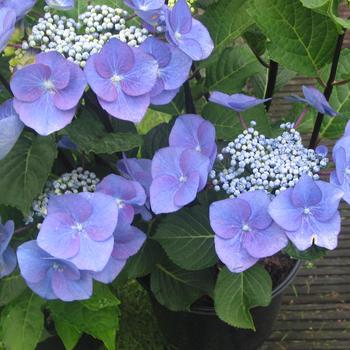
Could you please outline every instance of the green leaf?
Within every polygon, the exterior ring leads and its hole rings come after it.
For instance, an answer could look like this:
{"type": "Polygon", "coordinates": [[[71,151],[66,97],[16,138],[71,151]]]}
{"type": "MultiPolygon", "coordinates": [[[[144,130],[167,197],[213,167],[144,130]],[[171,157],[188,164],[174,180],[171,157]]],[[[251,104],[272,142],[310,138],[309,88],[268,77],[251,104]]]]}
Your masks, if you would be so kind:
{"type": "Polygon", "coordinates": [[[253,22],[252,18],[248,15],[247,6],[250,0],[220,0],[207,8],[204,15],[200,19],[207,28],[214,42],[215,48],[213,53],[210,58],[202,63],[203,67],[219,58],[217,57],[228,44],[232,44],[234,39],[238,38],[253,22]]]}
{"type": "Polygon", "coordinates": [[[305,7],[309,8],[329,17],[338,25],[345,28],[350,28],[350,21],[347,19],[342,18],[338,16],[338,11],[340,3],[341,5],[342,0],[300,0],[305,7]]]}
{"type": "Polygon", "coordinates": [[[86,333],[102,341],[108,350],[116,350],[116,335],[119,328],[119,306],[110,306],[111,302],[105,303],[105,292],[101,299],[101,307],[97,307],[96,301],[95,301],[87,307],[83,302],[78,302],[66,303],[58,301],[49,302],[49,307],[53,320],[64,326],[60,328],[64,334],[58,334],[71,345],[79,334],[86,333]],[[64,333],[67,330],[68,334],[64,333]]]}
{"type": "Polygon", "coordinates": [[[292,70],[308,76],[319,76],[319,70],[331,60],[334,50],[338,34],[337,29],[332,20],[322,15],[302,6],[299,0],[290,0],[286,2],[285,0],[252,0],[249,10],[250,14],[264,33],[271,41],[268,45],[268,50],[272,59],[292,70]]]}
{"type": "Polygon", "coordinates": [[[13,274],[5,277],[0,280],[0,306],[3,306],[8,304],[18,297],[18,296],[22,294],[26,288],[26,284],[23,279],[19,274],[13,274]]]}
{"type": "Polygon", "coordinates": [[[17,208],[25,214],[29,212],[32,202],[36,196],[40,194],[49,175],[54,161],[56,157],[56,146],[53,137],[46,137],[36,136],[29,134],[24,134],[17,142],[11,151],[4,159],[0,161],[0,203],[6,205],[12,206],[17,208]]]}
{"type": "Polygon", "coordinates": [[[252,25],[243,35],[243,37],[251,49],[256,55],[261,56],[265,53],[267,45],[267,40],[266,36],[262,33],[258,26],[254,25],[252,25]]]}
{"type": "Polygon", "coordinates": [[[15,303],[9,304],[5,307],[1,313],[1,338],[7,349],[16,350],[34,350],[41,339],[41,335],[44,328],[44,316],[41,309],[45,301],[35,294],[28,291],[27,294],[19,299],[17,299],[15,303]]]}
{"type": "Polygon", "coordinates": [[[137,130],[140,135],[145,135],[151,130],[158,125],[163,123],[167,123],[171,120],[172,116],[171,115],[150,109],[149,109],[142,121],[137,126],[137,130]]]}
{"type": "Polygon", "coordinates": [[[254,323],[250,311],[251,308],[259,306],[268,306],[271,301],[272,289],[272,282],[269,274],[262,266],[257,265],[241,273],[232,273],[226,268],[222,269],[219,274],[214,293],[215,308],[216,312],[220,319],[235,327],[255,330],[254,323]]]}
{"type": "MultiPolygon", "coordinates": [[[[221,140],[230,141],[236,137],[244,130],[240,124],[237,114],[232,110],[213,103],[209,103],[204,106],[202,113],[202,116],[213,123],[216,129],[216,133],[217,139],[221,140]]],[[[271,133],[271,127],[269,119],[263,105],[256,107],[251,109],[246,112],[242,113],[246,122],[249,123],[249,121],[255,120],[257,123],[257,129],[262,133],[268,137],[271,133]]]]}
{"type": "Polygon", "coordinates": [[[259,72],[260,66],[255,56],[247,46],[236,46],[232,48],[226,48],[221,54],[218,61],[208,67],[206,76],[205,85],[208,91],[218,90],[222,92],[232,94],[240,91],[244,86],[248,78],[249,77],[259,72]]]}
{"type": "Polygon", "coordinates": [[[193,303],[200,297],[203,295],[210,295],[212,291],[214,278],[213,271],[208,269],[199,271],[186,271],[173,264],[170,261],[168,262],[156,265],[156,269],[151,273],[151,289],[158,302],[173,311],[188,310],[193,303]]]}
{"type": "Polygon", "coordinates": [[[287,247],[284,250],[284,252],[294,259],[307,260],[314,260],[319,259],[323,257],[327,254],[327,249],[313,245],[312,247],[304,251],[300,251],[291,243],[289,243],[287,247]]]}
{"type": "Polygon", "coordinates": [[[213,266],[217,261],[214,245],[214,233],[210,227],[210,223],[208,218],[210,209],[206,206],[196,206],[191,208],[185,208],[174,214],[169,215],[164,218],[158,226],[154,237],[162,246],[171,260],[180,267],[189,270],[201,270],[213,266]]]}
{"type": "Polygon", "coordinates": [[[66,350],[74,350],[75,347],[79,340],[82,335],[82,332],[72,325],[64,320],[59,318],[55,318],[57,319],[54,319],[55,323],[55,328],[58,335],[62,341],[64,345],[66,350]]]}
{"type": "Polygon", "coordinates": [[[112,154],[118,152],[128,151],[142,145],[142,137],[135,133],[125,132],[111,133],[107,133],[104,129],[103,125],[95,118],[89,114],[83,114],[69,126],[65,130],[65,131],[72,141],[78,145],[79,149],[87,153],[104,154],[112,154]]]}
{"type": "Polygon", "coordinates": [[[110,289],[107,285],[96,282],[94,284],[94,288],[92,297],[89,299],[81,302],[86,308],[95,311],[108,307],[117,307],[121,303],[120,302],[116,296],[112,293],[110,289]]]}

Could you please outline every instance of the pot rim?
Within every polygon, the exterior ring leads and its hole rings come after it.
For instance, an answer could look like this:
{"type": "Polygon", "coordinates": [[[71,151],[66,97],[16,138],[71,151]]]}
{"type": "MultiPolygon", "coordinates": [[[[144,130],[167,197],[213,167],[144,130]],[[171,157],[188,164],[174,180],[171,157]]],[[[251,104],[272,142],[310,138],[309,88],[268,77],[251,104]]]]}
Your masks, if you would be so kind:
{"type": "MultiPolygon", "coordinates": [[[[302,260],[298,259],[293,259],[297,261],[296,262],[295,264],[284,281],[274,289],[272,291],[272,297],[271,301],[282,294],[287,287],[292,283],[303,262],[302,260]]],[[[216,314],[214,306],[192,306],[189,312],[198,314],[209,315],[216,315],[216,314]]]]}

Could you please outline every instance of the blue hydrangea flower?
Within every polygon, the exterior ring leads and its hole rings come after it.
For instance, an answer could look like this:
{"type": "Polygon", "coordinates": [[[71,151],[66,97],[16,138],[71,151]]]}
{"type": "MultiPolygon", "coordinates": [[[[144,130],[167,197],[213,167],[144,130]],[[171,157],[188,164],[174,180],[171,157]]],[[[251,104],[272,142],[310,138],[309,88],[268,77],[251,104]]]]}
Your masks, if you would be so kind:
{"type": "Polygon", "coordinates": [[[265,99],[260,99],[250,96],[243,94],[237,94],[229,95],[218,91],[214,91],[209,97],[209,101],[223,106],[231,109],[237,112],[242,112],[246,110],[256,106],[262,104],[267,101],[271,100],[271,98],[265,99]]]}
{"type": "Polygon", "coordinates": [[[0,217],[0,278],[4,277],[12,273],[15,268],[17,263],[15,254],[13,249],[9,245],[14,233],[14,221],[8,221],[3,225],[0,217]]]}
{"type": "Polygon", "coordinates": [[[47,5],[57,10],[69,10],[73,9],[75,5],[75,1],[73,0],[46,0],[47,5]]]}
{"type": "Polygon", "coordinates": [[[135,11],[136,14],[145,22],[155,27],[163,18],[165,9],[164,0],[124,0],[124,3],[135,11]]]}
{"type": "Polygon", "coordinates": [[[194,200],[198,192],[202,190],[205,186],[207,181],[209,168],[209,158],[198,152],[193,150],[180,147],[169,147],[158,150],[152,161],[152,173],[153,181],[150,190],[150,201],[153,212],[157,214],[174,212],[180,209],[194,200]]]}
{"type": "Polygon", "coordinates": [[[96,191],[103,193],[112,197],[115,201],[119,210],[119,220],[123,220],[125,216],[133,218],[135,213],[134,206],[143,206],[146,200],[146,196],[145,192],[143,188],[137,181],[133,181],[129,180],[117,175],[111,174],[104,178],[96,187],[96,191]]]}
{"type": "Polygon", "coordinates": [[[343,147],[338,147],[334,152],[333,156],[333,160],[335,164],[335,171],[332,171],[330,178],[330,182],[334,185],[338,186],[344,193],[343,199],[350,204],[350,158],[346,151],[343,147]]]}
{"type": "Polygon", "coordinates": [[[157,71],[158,67],[157,62],[140,48],[132,48],[127,44],[117,39],[112,39],[105,44],[100,53],[90,56],[85,67],[85,72],[89,85],[96,94],[101,105],[108,113],[117,118],[134,122],[140,122],[143,118],[150,103],[150,92],[154,86],[157,78],[157,71]]]}
{"type": "Polygon", "coordinates": [[[315,150],[316,154],[321,155],[319,156],[326,157],[328,154],[328,147],[325,145],[321,145],[317,146],[315,150]]]}
{"type": "Polygon", "coordinates": [[[114,233],[114,247],[110,258],[105,268],[100,272],[94,273],[93,278],[103,283],[111,283],[118,275],[125,265],[128,258],[136,254],[142,246],[147,236],[139,229],[131,225],[133,218],[131,215],[126,215],[118,222],[117,227],[114,233]]]}
{"type": "MultiPolygon", "coordinates": [[[[0,8],[5,7],[12,9],[16,14],[17,20],[18,20],[24,17],[26,13],[30,11],[32,9],[36,2],[36,0],[0,0],[0,8]]],[[[1,19],[0,22],[1,24],[1,19]]]]}
{"type": "Polygon", "coordinates": [[[253,265],[261,258],[267,257],[276,254],[288,244],[288,240],[282,229],[274,223],[268,212],[268,208],[270,204],[269,196],[263,191],[259,191],[247,192],[242,194],[237,198],[222,200],[211,204],[209,213],[211,226],[215,233],[215,248],[218,256],[223,263],[227,266],[230,271],[237,273],[241,272],[249,268],[253,265]]]}
{"type": "Polygon", "coordinates": [[[280,193],[272,202],[269,208],[269,212],[275,222],[284,229],[288,237],[299,250],[304,251],[314,244],[328,249],[335,249],[337,245],[337,238],[340,231],[340,216],[338,210],[339,203],[344,193],[334,185],[321,181],[315,181],[309,176],[304,174],[297,183],[294,188],[290,188],[280,193]]]}
{"type": "Polygon", "coordinates": [[[24,125],[20,120],[18,115],[13,107],[13,101],[12,99],[3,103],[0,107],[0,160],[4,158],[9,152],[15,144],[19,137],[23,129],[24,125]]]}
{"type": "Polygon", "coordinates": [[[292,101],[297,102],[305,103],[316,109],[319,113],[328,115],[332,117],[336,116],[338,114],[330,105],[323,94],[317,89],[311,86],[303,86],[302,88],[304,96],[304,98],[298,97],[300,96],[291,96],[286,99],[288,99],[292,101]]]}
{"type": "Polygon", "coordinates": [[[0,53],[4,50],[7,45],[8,41],[10,40],[15,28],[16,18],[16,14],[14,10],[8,7],[2,7],[4,8],[0,8],[0,53]]]}
{"type": "Polygon", "coordinates": [[[117,162],[117,168],[122,175],[124,177],[130,180],[137,181],[143,188],[145,192],[146,196],[146,201],[144,206],[134,205],[135,214],[141,214],[144,220],[148,221],[152,218],[152,214],[150,212],[150,200],[149,202],[150,194],[150,188],[152,181],[152,175],[151,171],[152,161],[148,159],[126,158],[127,157],[117,162]]]}
{"type": "Polygon", "coordinates": [[[348,121],[344,131],[344,135],[336,142],[333,148],[333,158],[335,158],[335,152],[336,152],[338,148],[344,148],[345,150],[350,149],[350,121],[348,121]]]}
{"type": "Polygon", "coordinates": [[[66,60],[62,55],[57,52],[52,51],[47,53],[42,53],[36,56],[36,60],[35,64],[29,65],[17,71],[14,75],[11,82],[11,88],[14,95],[14,107],[24,124],[32,128],[41,135],[48,135],[63,128],[71,122],[75,114],[77,106],[86,86],[84,75],[79,66],[66,60]]]}
{"type": "Polygon", "coordinates": [[[113,246],[113,233],[116,227],[118,220],[118,209],[113,198],[102,193],[91,193],[83,192],[78,194],[67,194],[60,196],[51,197],[48,204],[48,214],[41,226],[37,240],[39,247],[43,249],[48,253],[56,258],[67,260],[75,265],[78,269],[82,270],[101,271],[106,265],[112,252],[113,246]]]}
{"type": "Polygon", "coordinates": [[[201,153],[210,159],[210,166],[211,168],[216,158],[217,150],[217,146],[215,141],[216,135],[215,128],[212,123],[203,119],[201,116],[192,114],[186,114],[178,117],[171,131],[169,138],[169,145],[172,146],[183,147],[194,150],[201,153]]]}
{"type": "Polygon", "coordinates": [[[187,55],[177,48],[166,43],[154,37],[151,37],[142,43],[141,47],[144,51],[152,56],[158,62],[157,78],[156,82],[150,93],[151,97],[151,103],[155,105],[163,105],[169,103],[175,96],[184,82],[187,80],[191,68],[192,60],[187,55]]]}
{"type": "Polygon", "coordinates": [[[36,240],[25,242],[25,243],[18,247],[17,253],[18,262],[21,274],[30,288],[41,297],[45,299],[59,299],[66,302],[70,301],[87,299],[92,296],[93,286],[91,273],[78,270],[76,266],[70,262],[63,260],[54,258],[38,246],[36,240]]]}
{"type": "Polygon", "coordinates": [[[175,46],[176,46],[190,57],[193,61],[203,60],[209,57],[214,48],[214,44],[206,27],[200,22],[192,17],[190,8],[185,0],[178,0],[173,8],[166,11],[166,35],[169,42],[175,46]]]}

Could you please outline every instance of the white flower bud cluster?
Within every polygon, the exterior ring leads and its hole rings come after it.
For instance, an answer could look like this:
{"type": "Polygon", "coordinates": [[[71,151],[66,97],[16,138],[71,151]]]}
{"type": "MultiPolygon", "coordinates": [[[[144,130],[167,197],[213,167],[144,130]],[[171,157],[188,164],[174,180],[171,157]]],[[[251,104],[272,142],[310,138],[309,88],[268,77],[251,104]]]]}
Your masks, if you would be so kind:
{"type": "Polygon", "coordinates": [[[302,174],[307,173],[316,180],[320,177],[318,174],[322,168],[327,167],[329,159],[324,156],[318,154],[313,150],[305,148],[302,143],[300,133],[296,131],[291,123],[282,124],[280,127],[284,130],[281,135],[275,138],[268,138],[261,134],[255,129],[256,122],[252,121],[248,129],[241,134],[233,141],[228,144],[217,156],[216,170],[211,170],[210,177],[215,191],[225,191],[232,198],[239,196],[243,192],[259,190],[264,190],[269,193],[276,195],[290,187],[295,186],[302,174]]]}
{"type": "Polygon", "coordinates": [[[26,50],[30,48],[36,48],[46,52],[55,50],[63,54],[67,59],[84,67],[89,56],[100,51],[104,44],[113,37],[117,38],[133,47],[139,46],[150,35],[147,29],[134,26],[127,26],[126,22],[128,16],[128,12],[119,8],[112,8],[105,5],[97,5],[95,6],[89,5],[86,12],[81,14],[78,22],[71,18],[64,16],[54,15],[49,12],[49,7],[45,7],[45,13],[44,17],[39,19],[37,24],[33,26],[31,35],[29,35],[28,40],[22,43],[22,48],[26,50]]]}
{"type": "Polygon", "coordinates": [[[70,173],[66,173],[57,179],[52,181],[48,181],[45,186],[43,193],[39,195],[37,199],[33,201],[32,206],[32,212],[26,220],[26,224],[45,218],[47,214],[47,207],[49,200],[50,196],[55,195],[71,194],[75,194],[81,192],[94,192],[99,181],[95,173],[87,170],[84,171],[83,167],[79,167],[70,173]]]}

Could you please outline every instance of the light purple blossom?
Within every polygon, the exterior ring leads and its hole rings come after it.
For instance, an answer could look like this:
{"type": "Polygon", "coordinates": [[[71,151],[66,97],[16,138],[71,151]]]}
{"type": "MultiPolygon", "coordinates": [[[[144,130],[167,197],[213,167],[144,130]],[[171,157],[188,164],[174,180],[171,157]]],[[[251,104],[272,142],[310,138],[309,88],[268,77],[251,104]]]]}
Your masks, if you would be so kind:
{"type": "Polygon", "coordinates": [[[151,208],[155,214],[175,212],[194,200],[198,192],[202,190],[205,186],[207,181],[209,169],[209,158],[194,150],[179,147],[168,147],[159,150],[155,155],[152,162],[152,173],[153,181],[150,190],[150,196],[151,208]]]}
{"type": "Polygon", "coordinates": [[[223,106],[231,109],[237,112],[242,112],[248,109],[252,108],[265,102],[271,100],[271,98],[265,99],[260,99],[250,96],[243,94],[237,94],[229,95],[218,91],[214,91],[209,97],[209,101],[223,106]]]}
{"type": "Polygon", "coordinates": [[[173,8],[168,10],[166,13],[166,35],[169,42],[176,46],[195,61],[207,59],[214,49],[214,44],[206,27],[200,22],[192,17],[191,11],[186,1],[187,0],[178,0],[173,8]]]}
{"type": "Polygon", "coordinates": [[[54,258],[38,246],[36,240],[25,242],[25,243],[18,247],[17,251],[17,255],[20,271],[28,286],[36,293],[44,299],[59,299],[65,301],[83,300],[92,297],[93,286],[91,273],[78,270],[76,266],[70,262],[63,260],[54,258]]]}
{"type": "Polygon", "coordinates": [[[144,205],[146,200],[146,196],[145,192],[143,188],[137,181],[133,181],[129,180],[117,175],[112,174],[105,177],[96,187],[96,191],[103,193],[112,197],[115,201],[119,210],[119,219],[123,220],[125,216],[133,218],[135,213],[134,206],[140,206],[144,205]]]}
{"type": "Polygon", "coordinates": [[[13,99],[9,100],[0,105],[0,160],[4,158],[10,151],[17,141],[22,132],[24,125],[20,120],[18,115],[13,107],[13,99]]]}
{"type": "Polygon", "coordinates": [[[192,114],[187,114],[178,117],[171,131],[169,138],[169,145],[172,146],[183,147],[194,150],[201,153],[210,159],[210,165],[212,166],[216,158],[217,150],[217,146],[215,141],[216,135],[215,128],[212,123],[202,118],[201,116],[192,114]]]}
{"type": "Polygon", "coordinates": [[[0,217],[0,278],[4,277],[12,273],[16,266],[17,261],[16,260],[16,256],[13,249],[9,245],[14,233],[14,221],[8,221],[3,225],[0,217]]]}
{"type": "Polygon", "coordinates": [[[63,128],[71,122],[75,114],[77,106],[86,86],[84,75],[79,66],[66,60],[62,55],[57,52],[52,51],[47,53],[42,53],[36,56],[36,60],[35,64],[29,65],[17,71],[14,75],[11,82],[11,88],[14,95],[14,107],[24,124],[32,128],[42,135],[48,135],[63,128]]]}
{"type": "MultiPolygon", "coordinates": [[[[24,17],[26,13],[30,11],[35,4],[37,0],[0,0],[0,8],[5,7],[12,9],[16,14],[17,20],[18,20],[24,17]]],[[[1,24],[1,19],[0,22],[1,24]]]]}
{"type": "Polygon", "coordinates": [[[164,4],[165,0],[124,0],[124,3],[135,11],[136,14],[145,22],[152,26],[156,26],[160,21],[164,20],[164,14],[166,7],[164,4]]]}
{"type": "Polygon", "coordinates": [[[335,164],[335,170],[331,172],[330,180],[331,184],[338,186],[344,193],[343,199],[350,205],[350,158],[347,153],[343,147],[338,147],[334,152],[333,156],[333,160],[335,164]]]}
{"type": "Polygon", "coordinates": [[[316,109],[319,113],[328,115],[332,117],[336,116],[338,113],[332,108],[327,100],[323,94],[317,89],[311,86],[303,86],[302,88],[304,96],[304,98],[302,98],[298,96],[291,96],[286,98],[292,101],[304,103],[305,103],[316,109]]]}
{"type": "Polygon", "coordinates": [[[83,192],[78,194],[67,194],[60,196],[51,197],[48,204],[48,214],[41,227],[37,240],[39,247],[43,249],[51,255],[59,259],[67,260],[72,263],[80,270],[100,271],[106,266],[113,248],[113,233],[116,227],[118,220],[118,209],[114,199],[110,196],[98,192],[94,193],[83,192]]]}
{"type": "Polygon", "coordinates": [[[47,5],[57,10],[69,10],[73,9],[75,4],[75,0],[46,0],[47,5]]]}
{"type": "Polygon", "coordinates": [[[136,254],[142,246],[147,236],[139,229],[131,225],[133,217],[130,213],[128,215],[124,215],[122,220],[119,220],[117,227],[114,233],[114,247],[110,258],[105,268],[100,272],[94,273],[93,278],[103,283],[111,283],[118,275],[125,265],[128,258],[136,254]]]}
{"type": "Polygon", "coordinates": [[[85,72],[89,85],[96,94],[101,105],[108,113],[117,118],[134,122],[140,122],[143,118],[150,103],[150,93],[157,79],[157,62],[140,48],[132,48],[118,39],[112,39],[105,44],[100,53],[90,56],[85,67],[85,72]]]}
{"type": "Polygon", "coordinates": [[[290,188],[280,193],[272,202],[269,208],[269,212],[275,222],[284,229],[288,237],[297,248],[302,251],[306,250],[314,244],[329,249],[335,249],[337,245],[337,238],[340,231],[340,216],[338,210],[339,203],[344,193],[334,185],[321,181],[315,181],[309,176],[305,174],[299,180],[294,188],[290,188]]]}
{"type": "MultiPolygon", "coordinates": [[[[0,53],[4,50],[7,45],[8,41],[10,40],[15,28],[16,18],[16,12],[12,9],[8,7],[2,7],[4,8],[0,8],[0,53]]],[[[0,5],[1,7],[1,2],[0,5]]]]}
{"type": "Polygon", "coordinates": [[[241,272],[249,268],[253,265],[261,258],[267,257],[276,254],[288,244],[288,240],[282,229],[274,223],[268,212],[268,207],[270,203],[269,197],[264,191],[260,191],[247,192],[242,194],[237,198],[222,200],[211,204],[209,213],[211,226],[215,233],[215,248],[219,258],[226,265],[230,271],[237,273],[241,272]]]}
{"type": "Polygon", "coordinates": [[[156,82],[150,93],[151,97],[151,103],[157,105],[161,105],[169,103],[175,96],[182,85],[187,79],[191,68],[192,60],[185,54],[181,50],[158,39],[153,37],[151,37],[142,43],[141,48],[158,62],[157,78],[156,82]]]}
{"type": "Polygon", "coordinates": [[[321,145],[317,146],[315,150],[316,154],[321,155],[319,156],[326,157],[328,154],[328,147],[325,145],[321,145]]]}

